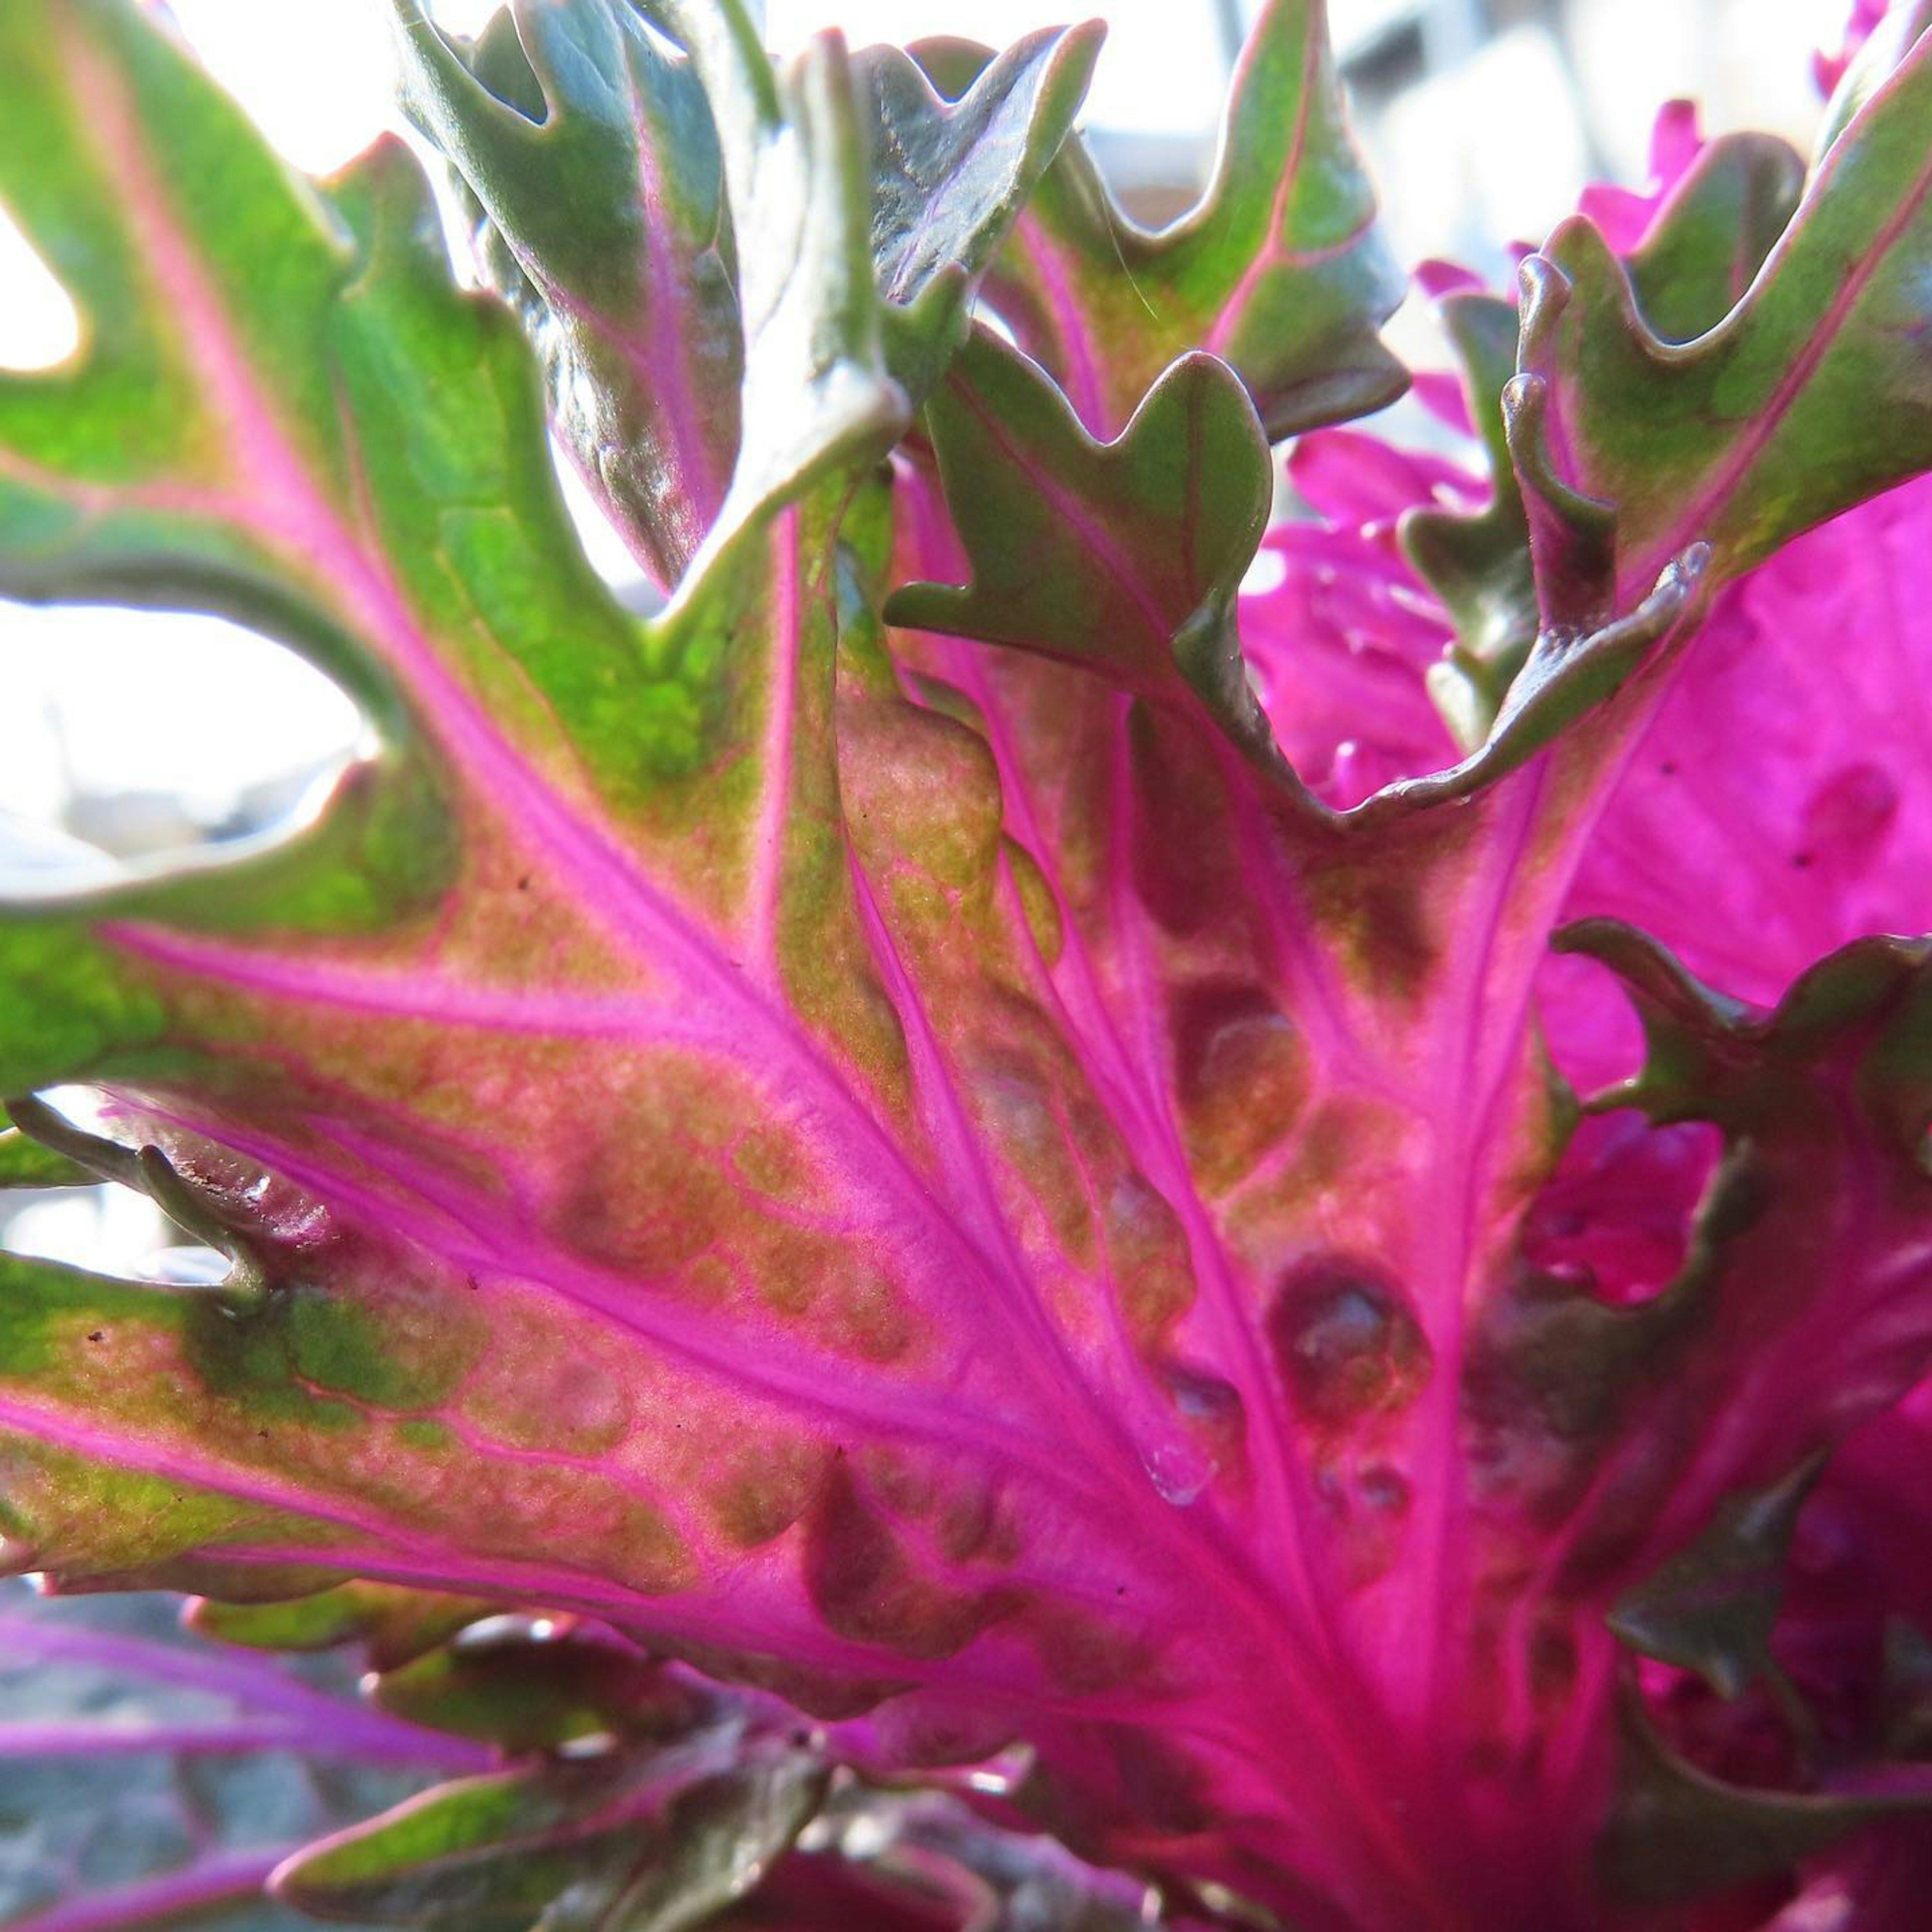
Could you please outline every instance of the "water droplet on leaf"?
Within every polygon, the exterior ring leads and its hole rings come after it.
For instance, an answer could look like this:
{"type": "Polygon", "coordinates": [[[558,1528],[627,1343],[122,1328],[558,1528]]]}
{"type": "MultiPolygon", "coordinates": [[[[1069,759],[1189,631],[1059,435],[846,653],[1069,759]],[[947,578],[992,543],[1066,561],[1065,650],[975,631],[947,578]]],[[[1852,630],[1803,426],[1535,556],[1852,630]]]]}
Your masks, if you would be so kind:
{"type": "Polygon", "coordinates": [[[1407,1478],[1393,1467],[1378,1465],[1362,1472],[1357,1481],[1357,1493],[1362,1504],[1370,1510],[1388,1516],[1400,1516],[1407,1512],[1412,1500],[1412,1486],[1407,1478]]]}
{"type": "Polygon", "coordinates": [[[1239,1391],[1222,1377],[1179,1364],[1170,1364],[1164,1375],[1179,1412],[1189,1421],[1217,1428],[1238,1425],[1243,1418],[1243,1405],[1239,1391]]]}
{"type": "Polygon", "coordinates": [[[1163,1500],[1177,1507],[1186,1507],[1198,1498],[1214,1473],[1215,1466],[1211,1458],[1188,1444],[1174,1441],[1153,1446],[1143,1453],[1143,1463],[1156,1490],[1163,1500]]]}

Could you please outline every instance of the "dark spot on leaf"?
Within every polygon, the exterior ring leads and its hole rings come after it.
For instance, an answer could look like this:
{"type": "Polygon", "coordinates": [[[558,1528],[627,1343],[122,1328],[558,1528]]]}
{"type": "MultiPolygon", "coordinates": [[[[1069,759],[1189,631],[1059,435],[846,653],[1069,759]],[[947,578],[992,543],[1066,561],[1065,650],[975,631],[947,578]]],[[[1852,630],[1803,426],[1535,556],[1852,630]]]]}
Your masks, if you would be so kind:
{"type": "Polygon", "coordinates": [[[890,1522],[864,1495],[842,1467],[831,1473],[812,1509],[807,1529],[803,1564],[805,1580],[813,1602],[829,1629],[852,1641],[883,1646],[909,1656],[932,1659],[952,1655],[991,1624],[1023,1608],[1025,1593],[1004,1580],[978,1588],[952,1576],[928,1570],[890,1522]]]}
{"type": "Polygon", "coordinates": [[[1390,1516],[1400,1516],[1407,1513],[1412,1498],[1412,1486],[1407,1478],[1397,1470],[1385,1466],[1377,1466],[1363,1472],[1358,1480],[1357,1493],[1362,1503],[1371,1510],[1390,1516]]]}
{"type": "Polygon", "coordinates": [[[104,1339],[104,1332],[100,1330],[95,1330],[88,1333],[87,1338],[90,1342],[97,1343],[102,1342],[104,1339]]]}
{"type": "Polygon", "coordinates": [[[1324,1256],[1292,1273],[1277,1294],[1268,1323],[1278,1364],[1298,1414],[1328,1430],[1348,1428],[1376,1414],[1398,1410],[1412,1401],[1426,1381],[1432,1361],[1429,1342],[1400,1290],[1368,1264],[1344,1258],[1324,1256]]]}
{"type": "Polygon", "coordinates": [[[1190,1162],[1210,1191],[1233,1184],[1283,1136],[1305,1105],[1308,1073],[1299,1031],[1264,988],[1237,980],[1213,980],[1182,988],[1175,995],[1170,1020],[1176,1080],[1190,1162]]]}
{"type": "Polygon", "coordinates": [[[1800,856],[1806,865],[1819,864],[1840,874],[1861,872],[1885,843],[1900,806],[1898,788],[1888,774],[1874,764],[1862,762],[1840,768],[1826,779],[1807,800],[1799,828],[1804,844],[1800,856]]]}
{"type": "Polygon", "coordinates": [[[1421,898],[1410,883],[1377,880],[1364,892],[1360,928],[1364,964],[1383,982],[1412,995],[1425,984],[1437,959],[1438,947],[1427,920],[1421,898]]]}
{"type": "Polygon", "coordinates": [[[1217,1822],[1217,1815],[1201,1766],[1178,1742],[1151,1732],[1136,1732],[1121,1726],[1115,1732],[1113,1746],[1118,1778],[1138,1816],[1156,1821],[1166,1830],[1187,1834],[1208,1830],[1217,1822]]]}

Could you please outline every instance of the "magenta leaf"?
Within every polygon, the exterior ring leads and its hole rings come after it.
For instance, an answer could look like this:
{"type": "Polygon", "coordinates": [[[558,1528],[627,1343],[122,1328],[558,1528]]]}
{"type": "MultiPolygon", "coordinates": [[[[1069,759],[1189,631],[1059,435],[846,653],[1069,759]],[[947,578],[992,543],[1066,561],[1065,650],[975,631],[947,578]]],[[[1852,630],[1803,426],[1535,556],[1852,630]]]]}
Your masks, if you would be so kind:
{"type": "Polygon", "coordinates": [[[1921,541],[1929,502],[1925,484],[1916,482],[1796,542],[1730,592],[1714,612],[1622,778],[1575,885],[1575,910],[1624,918],[1666,940],[1696,974],[1743,998],[1768,1004],[1816,958],[1864,933],[1924,930],[1932,910],[1924,882],[1932,826],[1911,775],[1918,767],[1923,722],[1916,700],[1901,701],[1929,647],[1917,610],[1927,573],[1921,541]],[[1837,660],[1832,704],[1807,710],[1804,694],[1815,685],[1818,638],[1834,634],[1858,640],[1837,660]]]}

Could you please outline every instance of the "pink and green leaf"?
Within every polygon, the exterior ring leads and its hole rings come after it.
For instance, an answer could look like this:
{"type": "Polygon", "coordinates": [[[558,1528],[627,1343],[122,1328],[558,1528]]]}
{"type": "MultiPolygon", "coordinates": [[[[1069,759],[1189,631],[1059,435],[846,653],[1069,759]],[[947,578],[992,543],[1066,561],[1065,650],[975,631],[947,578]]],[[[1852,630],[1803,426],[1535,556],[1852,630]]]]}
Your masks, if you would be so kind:
{"type": "MultiPolygon", "coordinates": [[[[1508,904],[1516,920],[1535,897],[1553,918],[1576,854],[1581,849],[1564,815],[1586,825],[1598,797],[1623,765],[1631,733],[1646,716],[1645,708],[1604,701],[1617,686],[1645,669],[1668,626],[1682,638],[1685,628],[1672,608],[1660,606],[1647,628],[1615,623],[1582,644],[1572,635],[1551,636],[1534,659],[1485,749],[1459,771],[1394,788],[1358,815],[1354,838],[1328,847],[1299,806],[1283,818],[1251,795],[1262,787],[1253,771],[1216,770],[1210,758],[1190,754],[1186,730],[1165,731],[1153,722],[1157,710],[1187,722],[1171,683],[1165,690],[1148,678],[1184,629],[1190,607],[1185,597],[1150,605],[1131,620],[1096,623],[1090,635],[1107,653],[1090,666],[1118,691],[1112,705],[1080,699],[1063,674],[1004,670],[969,687],[998,747],[1004,740],[1014,748],[1001,756],[1009,801],[1078,798],[1096,819],[1089,823],[1059,812],[1054,836],[1034,852],[1057,892],[1061,938],[1058,956],[1047,956],[1077,1027],[1093,1001],[1081,982],[1108,988],[1104,1007],[1116,1017],[1131,1016],[1154,1037],[1174,1042],[1168,1054],[1147,1056],[1142,1064],[1176,1064],[1185,1079],[1189,1037],[1178,1004],[1164,1024],[1156,1012],[1136,1015],[1135,982],[1118,964],[1138,923],[1152,929],[1172,906],[1154,957],[1162,962],[1161,981],[1180,976],[1168,963],[1202,952],[1203,934],[1186,930],[1180,908],[1208,904],[1293,907],[1278,918],[1303,934],[1304,952],[1296,967],[1275,964],[1286,985],[1270,987],[1252,953],[1237,970],[1225,926],[1217,939],[1222,988],[1254,987],[1222,1010],[1246,1019],[1252,1039],[1256,1022],[1270,1012],[1289,1013],[1311,1032],[1286,1117],[1305,1137],[1324,1102],[1338,1110],[1351,1100],[1360,1118],[1365,1088],[1393,1115],[1403,1104],[1400,1078],[1373,1079],[1373,1062],[1344,1071],[1337,1049],[1312,1030],[1324,982],[1330,1002],[1366,998],[1367,961],[1388,973],[1386,957],[1360,951],[1359,880],[1402,878],[1408,956],[1428,962],[1420,986],[1409,984],[1421,1013],[1439,1014],[1442,1040],[1466,1039],[1473,1010],[1523,1012],[1527,983],[1512,976],[1526,961],[1492,936],[1486,958],[1468,936],[1485,930],[1474,908],[1508,904]],[[1156,756],[1169,787],[1185,772],[1189,788],[1170,793],[1159,819],[1153,813],[1102,829],[1100,814],[1118,811],[1122,793],[1102,794],[1088,803],[1066,774],[1120,770],[1124,761],[1102,734],[1127,720],[1149,755],[1125,794],[1130,808],[1144,810],[1156,756]],[[1111,838],[1134,854],[1136,892],[1131,898],[1117,891],[1110,898],[1068,872],[1065,856],[1105,850],[1111,838]],[[1146,855],[1160,843],[1161,824],[1189,824],[1191,834],[1180,861],[1188,884],[1162,892],[1146,855]],[[1424,843],[1419,829],[1430,806],[1475,794],[1480,808],[1456,818],[1424,843]],[[1558,739],[1547,768],[1517,771],[1541,743],[1558,739]],[[1542,843],[1528,860],[1519,842],[1527,823],[1542,843]],[[1008,714],[996,727],[990,721],[989,704],[1000,704],[1008,714]],[[1030,713],[1046,712],[1052,727],[1040,730],[1030,713]],[[1524,818],[1525,807],[1541,806],[1543,821],[1524,818]],[[1586,726],[1592,708],[1604,712],[1601,724],[1586,726]],[[1172,801],[1186,798],[1185,819],[1172,801]],[[1405,830],[1410,814],[1418,814],[1414,830],[1405,830]],[[1559,897],[1539,898],[1553,884],[1559,897]],[[1460,952],[1448,938],[1464,934],[1460,952]]],[[[972,584],[968,593],[925,589],[901,594],[892,614],[922,627],[965,632],[1023,650],[1077,661],[1065,641],[1073,626],[1051,600],[1061,584],[1081,582],[1090,603],[1141,574],[1170,567],[1174,553],[1150,558],[1135,521],[1143,506],[1084,466],[1104,456],[1122,466],[1132,433],[1120,446],[1042,464],[1036,453],[1066,433],[1048,411],[1002,398],[998,388],[983,382],[978,390],[978,408],[950,410],[948,398],[965,393],[979,371],[969,358],[929,412],[943,476],[950,461],[961,482],[949,493],[972,584]],[[1055,530],[1023,539],[1022,478],[1036,466],[1070,482],[1080,478],[1076,499],[1055,530]],[[1037,573],[1045,590],[1027,582],[1015,553],[1038,560],[1050,546],[1085,551],[1037,573]]],[[[1490,1323],[1508,1324],[1518,1292],[1510,1286],[1506,1256],[1468,1256],[1453,1291],[1444,1282],[1439,1303],[1398,1299],[1385,1284],[1415,1282],[1439,1273],[1439,1228],[1418,1238],[1414,1253],[1370,1269],[1357,1262],[1346,1279],[1357,1297],[1365,1346],[1394,1351],[1388,1371],[1397,1408],[1412,1400],[1406,1361],[1440,1364],[1445,1360],[1468,1364],[1464,1373],[1488,1381],[1493,1363],[1490,1323]]],[[[1621,1358],[1596,1332],[1611,1316],[1574,1294],[1546,1326],[1539,1313],[1534,1343],[1524,1342],[1538,1372],[1556,1379],[1549,1400],[1512,1399],[1502,1407],[1517,1418],[1512,1426],[1545,1438],[1543,1447],[1521,1458],[1521,1468],[1534,1468],[1544,1456],[1560,1469],[1574,1454],[1601,1457],[1603,1443],[1564,1448],[1574,1424],[1570,1418],[1595,1411],[1610,1398],[1600,1382],[1621,1358]],[[1574,1351],[1557,1340],[1569,1322],[1574,1351]]],[[[1461,1185],[1476,1198],[1510,1174],[1504,1149],[1514,1146],[1522,1163],[1510,1177],[1515,1186],[1546,1171],[1536,1147],[1534,1062],[1491,1061],[1490,1103],[1504,1118],[1522,1120],[1526,1138],[1468,1149],[1461,1185]]],[[[1930,1337],[1890,1329],[1885,1296],[1895,1291],[1910,1303],[1920,1292],[1914,1282],[1894,1279],[1893,1264],[1882,1252],[1854,1271],[1879,1298],[1864,1316],[1847,1316],[1846,1338],[1862,1337],[1883,1342],[1862,1400],[1876,1405],[1890,1399],[1916,1372],[1930,1337]]],[[[1843,1156],[1842,1212],[1862,1212],[1889,1164],[1898,1164],[1904,1218],[1898,1225],[1901,1266],[1925,1206],[1923,1174],[1883,1134],[1867,1151],[1843,1156]]],[[[1311,1235],[1297,1226],[1306,1208],[1274,1208],[1276,1224],[1269,1227],[1266,1192],[1243,1202],[1240,1232],[1222,1233],[1222,1250],[1278,1280],[1290,1257],[1306,1253],[1311,1235]],[[1256,1236],[1264,1228],[1271,1246],[1255,1250],[1256,1236]]],[[[1797,1430],[1790,1441],[1773,1448],[1732,1442],[1713,1460],[1722,1470],[1708,1489],[1695,1482],[1678,1484],[1673,1505],[1695,1510],[1709,1507],[1752,1478],[1754,1456],[1760,1458],[1758,1480],[1780,1474],[1780,1454],[1796,1458],[1809,1447],[1795,1408],[1779,1412],[1797,1430]]],[[[1607,1511],[1612,1520],[1651,1522],[1666,1540],[1649,1552],[1630,1547],[1610,1560],[1634,1585],[1668,1554],[1672,1535],[1682,1544],[1698,1526],[1694,1520],[1671,1527],[1657,1497],[1646,1499],[1657,1514],[1646,1517],[1640,1504],[1607,1511]]],[[[1785,1180],[1768,1190],[1802,1213],[1818,1213],[1821,1166],[1815,1148],[1799,1156],[1785,1180]]],[[[1706,1233],[1742,1279],[1755,1272],[1744,1230],[1726,1224],[1714,1201],[1706,1233]]],[[[1508,1468],[1519,1468],[1517,1450],[1490,1442],[1488,1404],[1466,1382],[1478,1462],[1495,1450],[1508,1468]]],[[[1803,1072],[1820,1084],[1820,1097],[1803,1103],[1788,1089],[1780,1103],[1795,1124],[1829,1103],[1822,1096],[1843,1075],[1821,1065],[1803,1072]]],[[[1388,1250],[1397,1196],[1386,1184],[1375,1197],[1375,1218],[1364,1241],[1388,1250]]],[[[1683,1426],[1630,1423],[1630,1455],[1641,1468],[1647,1442],[1677,1438],[1683,1426]]],[[[1795,1274],[1804,1295],[1817,1296],[1837,1279],[1822,1254],[1795,1274]]],[[[965,660],[934,645],[929,661],[943,674],[968,682],[965,660]]],[[[1909,1016],[1892,1050],[1904,1066],[1916,1064],[1909,1016]]],[[[1374,1038],[1375,1022],[1364,1016],[1336,1033],[1359,1042],[1374,1038]]],[[[1850,1425],[1850,1415],[1813,1419],[1828,1440],[1850,1425]]],[[[1436,1508],[1459,1514],[1473,1507],[1468,1495],[1435,1498],[1436,1508]]],[[[1740,1370],[1756,1359],[1740,1336],[1726,1360],[1740,1370]]],[[[1846,1015],[1847,1048],[1872,1024],[1868,1017],[1846,1015]]],[[[1426,1470],[1429,1460],[1393,1455],[1384,1468],[1426,1470]]],[[[1210,1170],[1192,1178],[1211,1202],[1219,1190],[1210,1170]]],[[[1430,1036],[1414,1009],[1402,1037],[1430,1036]]],[[[1418,1516],[1427,1508],[1425,1474],[1411,1501],[1418,1516]]],[[[1861,1379],[1847,1373],[1834,1385],[1848,1400],[1861,1379]]],[[[1684,1396],[1709,1413],[1693,1376],[1684,1396]]],[[[1358,1174],[1365,1172],[1364,1139],[1352,1142],[1358,1174]]],[[[1407,1098],[1406,1106],[1426,1118],[1422,1090],[1407,1098]]],[[[1860,968],[1849,958],[1835,970],[1856,981],[1860,968]]],[[[1326,1344],[1310,1340],[1312,1360],[1326,1360],[1326,1344]]],[[[1794,1344],[1794,1359],[1817,1345],[1815,1338],[1794,1344]]],[[[1715,1088],[1699,1104],[1714,1110],[1720,1103],[1715,1088]]],[[[1104,1034],[1089,1040],[1096,1055],[1106,1050],[1104,1034]]],[[[1628,1318],[1621,1326],[1632,1334],[1647,1324],[1628,1318]]],[[[1148,984],[1148,958],[1142,951],[1140,986],[1148,984]]],[[[1388,945],[1387,911],[1376,921],[1388,945]]],[[[1527,1514],[1540,1520],[1543,1507],[1524,1505],[1527,1514]]],[[[1333,1210],[1322,1235],[1334,1240],[1333,1210]]],[[[1606,1604],[1580,1612],[1600,1616],[1606,1604]]],[[[1732,1131],[1748,1142],[1746,1131],[1732,1122],[1732,1131]]]]}
{"type": "MultiPolygon", "coordinates": [[[[200,290],[181,394],[219,469],[237,426],[274,449],[280,489],[200,512],[182,539],[286,554],[286,511],[344,567],[307,593],[417,712],[442,796],[440,890],[387,931],[304,934],[245,869],[27,915],[8,940],[20,1000],[7,1070],[22,1086],[80,1076],[140,1093],[130,1133],[164,1142],[268,1285],[259,1308],[18,1263],[9,1372],[26,1467],[10,1495],[15,1532],[52,1570],[272,1593],[314,1570],[641,1612],[671,1634],[877,1688],[989,1635],[989,1681],[1074,1669],[1117,1682],[1184,1574],[1171,1528],[1148,1546],[1166,1569],[1121,1630],[1088,1608],[1091,1575],[1144,1568],[1136,1533],[1087,1501],[1092,1484],[1140,1491],[1147,1460],[1193,1454],[1160,1365],[1190,1276],[1185,1242],[1034,1000],[994,880],[999,833],[991,768],[970,732],[904,704],[859,614],[844,611],[818,499],[754,526],[656,626],[637,626],[606,602],[571,549],[548,484],[488,513],[440,506],[425,483],[484,501],[536,439],[534,401],[498,312],[433,290],[404,235],[350,256],[306,190],[260,160],[261,220],[316,259],[314,316],[283,302],[276,336],[340,370],[326,434],[355,440],[355,487],[338,512],[330,471],[279,428],[294,405],[242,352],[194,222],[209,176],[166,174],[124,248],[200,290]],[[493,339],[515,412],[440,379],[493,339]],[[1090,1178],[1091,1205],[1036,1194],[1025,1167],[1049,1156],[1090,1178]],[[1056,1359],[1086,1388],[1071,1419],[1082,1454],[1049,1454],[1070,1423],[1056,1359]],[[267,1197],[248,1192],[260,1162],[281,1178],[267,1197]],[[986,1386],[963,1412],[939,1395],[986,1386]],[[380,392],[355,376],[395,362],[380,392]]],[[[20,38],[56,110],[105,45],[140,77],[157,127],[218,111],[166,38],[123,10],[92,4],[20,38]]],[[[334,190],[334,208],[364,212],[414,192],[392,151],[334,190]]],[[[116,159],[162,168],[131,118],[116,159]]],[[[84,542],[58,553],[74,587],[94,583],[84,542]]],[[[70,501],[82,482],[49,468],[35,500],[70,501]]],[[[165,345],[184,317],[151,302],[147,320],[165,345]]],[[[61,130],[77,150],[102,137],[76,115],[61,130]]],[[[116,314],[140,316],[139,276],[116,314]]]]}

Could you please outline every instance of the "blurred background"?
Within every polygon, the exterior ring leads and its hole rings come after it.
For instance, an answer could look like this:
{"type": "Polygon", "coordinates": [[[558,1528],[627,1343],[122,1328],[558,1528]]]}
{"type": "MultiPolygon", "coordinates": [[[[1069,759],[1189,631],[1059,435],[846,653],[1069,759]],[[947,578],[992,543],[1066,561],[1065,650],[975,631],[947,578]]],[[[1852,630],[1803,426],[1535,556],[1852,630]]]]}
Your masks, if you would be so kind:
{"type": "MultiPolygon", "coordinates": [[[[1395,245],[1406,260],[1448,256],[1502,283],[1512,240],[1533,242],[1568,210],[1588,179],[1642,182],[1654,110],[1673,95],[1699,98],[1708,130],[1765,127],[1807,146],[1818,110],[1810,56],[1839,40],[1848,0],[1329,0],[1333,35],[1395,245]]],[[[0,892],[62,890],[206,842],[255,836],[296,818],[356,753],[358,720],[335,689],[280,647],[210,619],[82,608],[38,611],[0,602],[0,892]]],[[[384,0],[171,0],[181,30],[293,164],[316,173],[336,168],[394,119],[384,0]]],[[[1138,218],[1157,226],[1190,206],[1206,177],[1227,73],[1258,0],[1085,0],[1111,28],[1084,124],[1102,164],[1138,218]]],[[[782,50],[832,23],[856,43],[951,33],[1001,44],[1058,14],[1054,0],[767,0],[769,40],[782,50]]],[[[158,1239],[152,1208],[120,1190],[74,1190],[61,1195],[0,1196],[0,1246],[106,1265],[128,1265],[158,1239]]],[[[62,361],[78,340],[73,310],[0,211],[0,368],[42,369],[62,361]]],[[[594,562],[628,595],[640,589],[628,556],[572,483],[566,485],[594,562]]],[[[453,32],[478,31],[498,0],[439,0],[434,12],[453,32]]],[[[1399,318],[1398,345],[1414,357],[1426,319],[1399,318]]]]}

